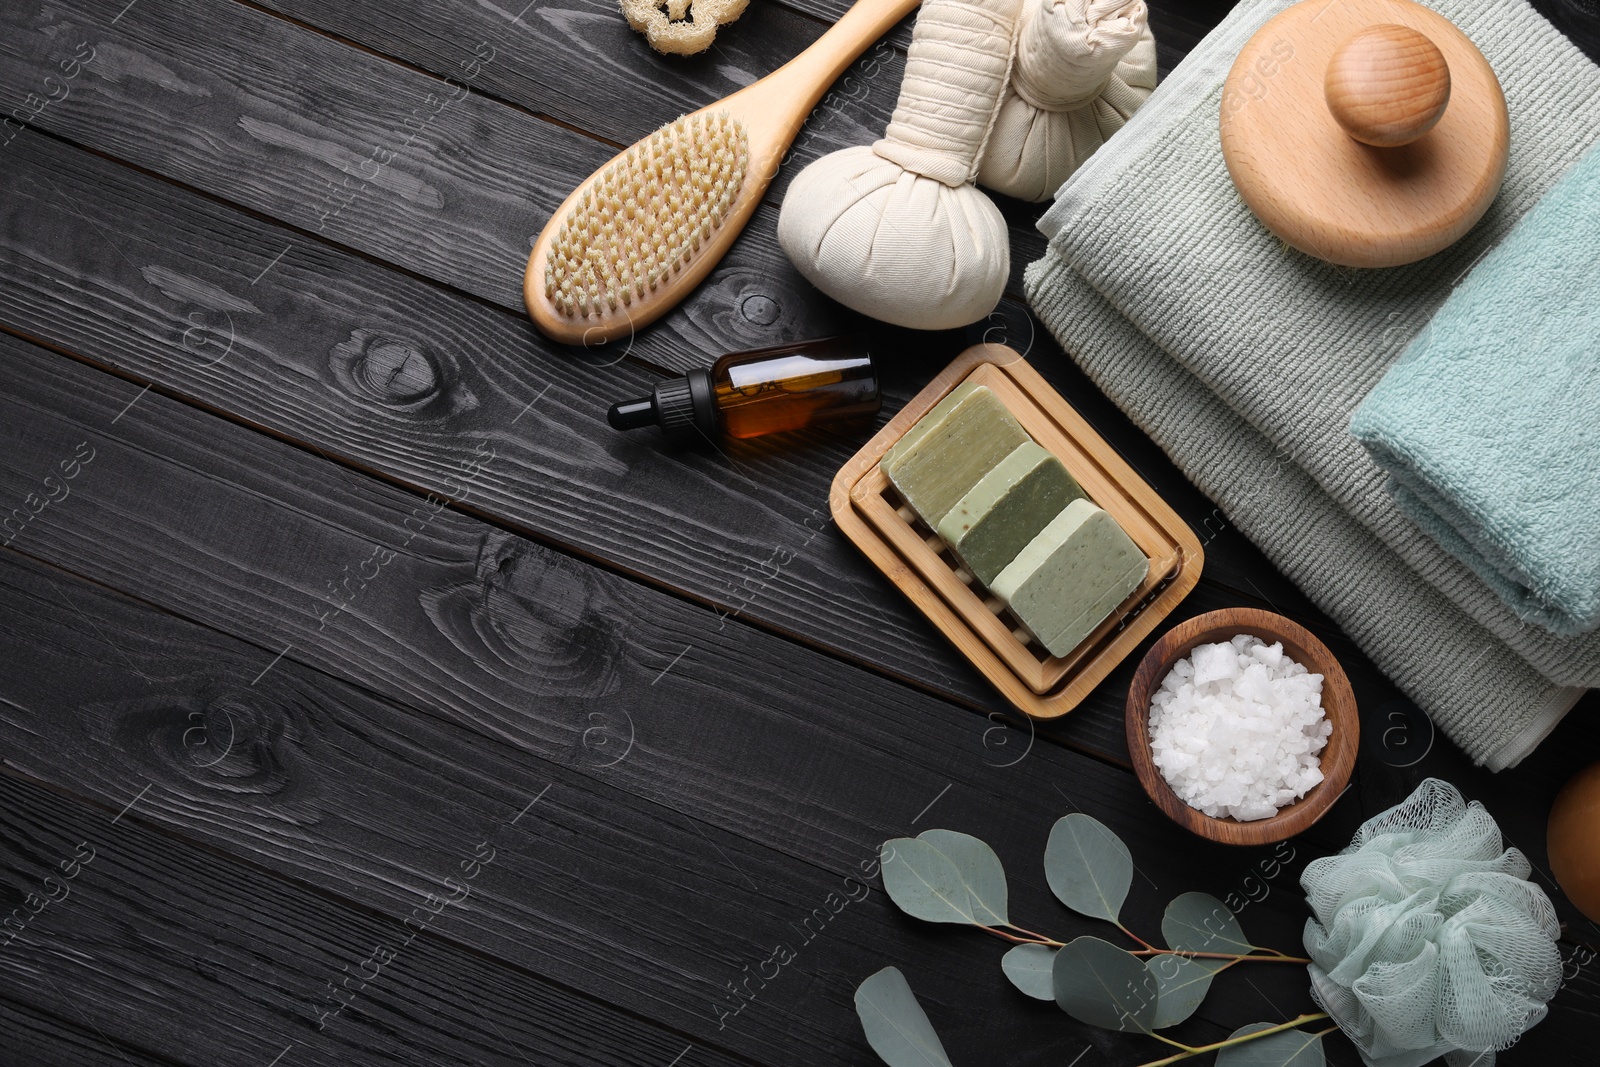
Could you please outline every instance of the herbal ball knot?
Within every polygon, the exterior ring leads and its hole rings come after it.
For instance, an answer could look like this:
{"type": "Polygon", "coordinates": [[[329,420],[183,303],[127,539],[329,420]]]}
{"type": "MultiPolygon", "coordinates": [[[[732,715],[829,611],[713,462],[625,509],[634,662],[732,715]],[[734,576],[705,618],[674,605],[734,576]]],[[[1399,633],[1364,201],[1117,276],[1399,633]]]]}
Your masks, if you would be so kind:
{"type": "Polygon", "coordinates": [[[1343,853],[1309,863],[1301,878],[1314,914],[1304,930],[1314,997],[1357,1046],[1368,1067],[1408,1067],[1454,1052],[1453,1062],[1493,1065],[1494,1055],[1542,1018],[1560,982],[1559,927],[1552,903],[1540,888],[1527,880],[1531,865],[1516,848],[1503,848],[1499,827],[1479,803],[1466,804],[1454,786],[1429,778],[1405,802],[1365,823],[1343,853]]]}

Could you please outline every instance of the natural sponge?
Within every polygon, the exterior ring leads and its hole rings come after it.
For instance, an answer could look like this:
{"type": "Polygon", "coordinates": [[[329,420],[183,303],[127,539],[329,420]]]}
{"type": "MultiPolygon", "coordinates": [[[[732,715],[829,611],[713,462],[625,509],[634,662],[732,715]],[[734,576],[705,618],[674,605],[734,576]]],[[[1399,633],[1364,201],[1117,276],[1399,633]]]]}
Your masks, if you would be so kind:
{"type": "Polygon", "coordinates": [[[749,0],[621,0],[621,8],[631,27],[645,34],[651,46],[662,53],[688,55],[704,51],[710,46],[720,25],[736,21],[745,10],[749,0]]]}
{"type": "Polygon", "coordinates": [[[1144,0],[1025,0],[1011,80],[983,155],[977,181],[983,186],[1029,201],[1047,200],[1084,160],[1125,123],[1157,85],[1156,51],[1144,0]]]}
{"type": "Polygon", "coordinates": [[[1010,266],[1007,224],[994,204],[972,184],[1007,80],[1021,0],[924,0],[913,34],[899,100],[883,139],[873,145],[843,149],[813,162],[795,178],[784,199],[777,230],[781,246],[800,272],[827,295],[873,318],[912,328],[943,329],[967,325],[993,310],[1003,292],[1010,266]]]}

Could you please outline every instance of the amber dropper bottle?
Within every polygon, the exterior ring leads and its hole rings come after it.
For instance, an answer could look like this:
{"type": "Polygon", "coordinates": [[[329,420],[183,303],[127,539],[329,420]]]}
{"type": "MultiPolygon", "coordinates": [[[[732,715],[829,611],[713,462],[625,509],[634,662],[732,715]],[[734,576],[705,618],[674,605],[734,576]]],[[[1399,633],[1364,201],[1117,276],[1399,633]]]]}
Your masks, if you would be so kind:
{"type": "Polygon", "coordinates": [[[876,413],[880,407],[879,384],[865,337],[848,335],[724,355],[708,370],[698,367],[683,377],[657,383],[650,397],[618,403],[609,408],[608,422],[622,431],[658,424],[669,435],[700,433],[711,440],[722,434],[735,438],[749,438],[876,413]]]}

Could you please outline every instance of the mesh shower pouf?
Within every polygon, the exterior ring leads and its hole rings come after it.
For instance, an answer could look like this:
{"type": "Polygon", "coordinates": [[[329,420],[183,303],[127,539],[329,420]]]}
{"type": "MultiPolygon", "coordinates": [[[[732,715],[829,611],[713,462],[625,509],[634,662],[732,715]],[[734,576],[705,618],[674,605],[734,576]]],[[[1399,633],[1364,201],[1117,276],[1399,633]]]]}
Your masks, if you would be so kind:
{"type": "Polygon", "coordinates": [[[1364,823],[1343,853],[1310,862],[1301,879],[1315,917],[1307,923],[1304,939],[1309,956],[1313,995],[1356,1045],[1369,1067],[1417,1067],[1443,1055],[1452,1067],[1492,1067],[1495,1051],[1506,1048],[1547,1013],[1545,1004],[1559,987],[1558,920],[1545,892],[1527,879],[1532,867],[1519,850],[1504,847],[1498,824],[1478,802],[1467,804],[1453,785],[1429,778],[1404,802],[1364,823]]]}

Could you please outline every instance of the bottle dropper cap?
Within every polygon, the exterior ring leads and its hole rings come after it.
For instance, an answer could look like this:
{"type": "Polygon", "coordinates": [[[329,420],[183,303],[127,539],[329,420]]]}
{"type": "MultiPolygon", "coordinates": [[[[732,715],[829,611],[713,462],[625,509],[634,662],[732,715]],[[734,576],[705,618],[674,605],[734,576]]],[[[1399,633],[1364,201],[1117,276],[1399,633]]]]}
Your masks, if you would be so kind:
{"type": "Polygon", "coordinates": [[[710,375],[704,368],[695,368],[682,378],[670,379],[656,384],[650,397],[621,402],[613,405],[608,412],[608,421],[614,429],[629,430],[657,424],[668,436],[679,436],[697,431],[713,441],[720,432],[710,375]]]}

